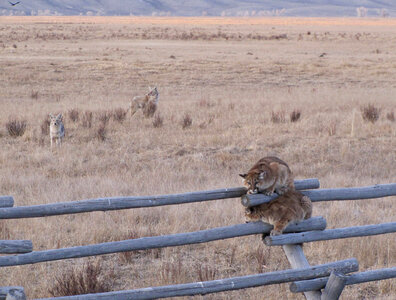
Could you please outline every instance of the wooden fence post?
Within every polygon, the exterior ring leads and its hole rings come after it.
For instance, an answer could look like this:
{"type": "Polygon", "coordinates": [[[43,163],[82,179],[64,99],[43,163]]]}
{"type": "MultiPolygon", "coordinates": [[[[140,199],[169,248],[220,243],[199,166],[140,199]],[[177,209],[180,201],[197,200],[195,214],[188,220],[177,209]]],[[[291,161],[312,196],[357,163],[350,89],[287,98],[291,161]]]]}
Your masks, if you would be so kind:
{"type": "Polygon", "coordinates": [[[26,296],[24,292],[24,289],[20,287],[7,287],[5,288],[0,288],[1,289],[5,289],[7,293],[6,294],[5,298],[1,298],[2,294],[0,294],[0,299],[11,300],[26,300],[26,296]]]}
{"type": "MultiPolygon", "coordinates": [[[[285,245],[284,244],[283,249],[292,268],[294,269],[310,267],[309,263],[305,256],[302,248],[301,245],[285,245]]],[[[319,291],[306,291],[308,292],[304,292],[304,294],[307,300],[319,300],[321,297],[321,292],[319,291]]]]}
{"type": "Polygon", "coordinates": [[[345,286],[346,282],[346,278],[343,273],[335,271],[333,271],[330,276],[328,281],[323,292],[321,300],[338,300],[345,286]]]}

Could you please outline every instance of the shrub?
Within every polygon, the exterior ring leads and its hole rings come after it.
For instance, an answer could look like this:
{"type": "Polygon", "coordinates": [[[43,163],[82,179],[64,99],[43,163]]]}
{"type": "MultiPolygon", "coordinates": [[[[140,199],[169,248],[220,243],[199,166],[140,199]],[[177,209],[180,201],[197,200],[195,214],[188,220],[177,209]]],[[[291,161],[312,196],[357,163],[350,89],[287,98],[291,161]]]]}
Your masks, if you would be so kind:
{"type": "Polygon", "coordinates": [[[98,113],[98,120],[104,125],[106,125],[110,119],[111,115],[112,114],[108,111],[103,111],[98,113]]]}
{"type": "Polygon", "coordinates": [[[301,115],[301,111],[299,110],[293,110],[290,114],[290,121],[292,122],[296,122],[300,119],[301,115]]]}
{"type": "Polygon", "coordinates": [[[285,117],[285,113],[283,111],[277,112],[272,111],[271,117],[271,121],[274,123],[284,123],[286,121],[285,117]]]}
{"type": "Polygon", "coordinates": [[[25,120],[20,121],[13,119],[15,120],[10,120],[7,124],[6,122],[6,127],[8,132],[11,137],[15,137],[22,136],[24,133],[26,129],[27,123],[25,120]]]}
{"type": "Polygon", "coordinates": [[[328,134],[330,136],[334,136],[336,133],[337,127],[337,123],[334,121],[330,123],[327,128],[328,134]]]}
{"type": "Polygon", "coordinates": [[[39,95],[39,92],[37,91],[31,91],[31,98],[35,100],[37,100],[39,95]]]}
{"type": "Polygon", "coordinates": [[[157,108],[157,104],[152,101],[149,101],[145,107],[143,109],[143,115],[147,118],[152,117],[154,114],[157,108]]]}
{"type": "Polygon", "coordinates": [[[368,105],[363,107],[362,110],[362,116],[365,121],[370,121],[368,122],[375,123],[379,118],[380,112],[380,108],[375,107],[373,104],[368,104],[368,105]]]}
{"type": "Polygon", "coordinates": [[[214,103],[210,101],[205,99],[201,99],[200,101],[199,99],[198,105],[201,107],[205,107],[209,108],[215,106],[215,103],[214,103]]]}
{"type": "Polygon", "coordinates": [[[93,115],[92,111],[85,111],[83,115],[82,116],[82,126],[87,128],[91,128],[92,127],[92,123],[93,115]]]}
{"type": "Polygon", "coordinates": [[[192,120],[191,116],[187,113],[186,113],[183,118],[182,121],[182,128],[185,129],[191,126],[192,124],[192,120]]]}
{"type": "Polygon", "coordinates": [[[394,122],[395,120],[395,116],[393,111],[388,113],[387,114],[386,116],[389,121],[394,122]]]}
{"type": "Polygon", "coordinates": [[[113,115],[113,119],[118,122],[121,123],[125,120],[127,112],[127,110],[120,108],[118,108],[114,110],[113,115]]]}
{"type": "Polygon", "coordinates": [[[54,277],[53,286],[49,290],[50,295],[55,297],[64,296],[79,295],[84,294],[106,292],[111,291],[112,282],[107,278],[103,278],[102,273],[102,267],[98,260],[98,263],[89,262],[85,264],[81,267],[77,267],[73,266],[65,271],[60,275],[54,277]]]}
{"type": "Polygon", "coordinates": [[[72,109],[68,111],[68,115],[70,120],[73,122],[77,122],[79,119],[79,111],[76,109],[72,109]]]}
{"type": "Polygon", "coordinates": [[[49,133],[49,131],[50,121],[48,117],[44,119],[43,120],[41,124],[41,131],[42,135],[48,135],[49,133]]]}
{"type": "Polygon", "coordinates": [[[159,113],[158,113],[154,116],[153,125],[155,128],[159,128],[163,126],[163,119],[159,113]]]}
{"type": "Polygon", "coordinates": [[[98,128],[96,132],[96,138],[97,138],[101,141],[105,141],[106,137],[106,125],[103,123],[101,123],[98,128]]]}

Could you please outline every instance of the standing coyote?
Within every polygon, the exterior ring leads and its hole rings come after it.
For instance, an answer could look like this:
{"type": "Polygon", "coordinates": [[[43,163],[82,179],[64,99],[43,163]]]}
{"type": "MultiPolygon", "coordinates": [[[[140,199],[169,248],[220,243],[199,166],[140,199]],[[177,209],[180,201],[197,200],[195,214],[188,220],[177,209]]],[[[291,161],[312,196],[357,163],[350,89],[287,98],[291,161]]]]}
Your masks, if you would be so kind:
{"type": "Polygon", "coordinates": [[[238,174],[244,179],[244,183],[248,190],[248,194],[259,193],[263,193],[267,195],[271,195],[274,191],[278,194],[281,195],[285,193],[290,190],[294,190],[294,180],[293,175],[288,165],[282,160],[276,157],[270,156],[261,159],[249,170],[247,174],[238,174]]]}
{"type": "Polygon", "coordinates": [[[57,146],[61,146],[62,139],[63,139],[65,135],[65,131],[64,126],[62,120],[62,115],[60,112],[56,117],[51,114],[49,114],[50,120],[50,133],[51,147],[52,149],[54,138],[56,141],[57,146]]]}
{"type": "Polygon", "coordinates": [[[129,109],[131,112],[131,116],[132,116],[140,109],[142,109],[143,113],[143,115],[147,118],[153,116],[157,108],[159,98],[159,94],[156,86],[153,88],[149,87],[149,91],[146,95],[142,96],[136,96],[131,100],[130,104],[129,109]]]}

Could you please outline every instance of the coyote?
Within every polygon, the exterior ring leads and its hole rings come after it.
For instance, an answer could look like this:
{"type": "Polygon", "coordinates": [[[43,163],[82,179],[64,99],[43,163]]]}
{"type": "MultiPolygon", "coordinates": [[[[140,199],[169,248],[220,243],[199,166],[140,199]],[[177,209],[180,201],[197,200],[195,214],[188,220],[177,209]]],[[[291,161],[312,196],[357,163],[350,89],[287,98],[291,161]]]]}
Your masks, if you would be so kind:
{"type": "Polygon", "coordinates": [[[143,113],[143,115],[147,118],[153,116],[157,108],[159,98],[159,94],[156,86],[153,88],[149,87],[149,91],[146,95],[142,96],[136,96],[131,100],[130,105],[128,110],[130,110],[132,116],[140,109],[142,109],[143,113]]]}
{"type": "Polygon", "coordinates": [[[290,190],[294,190],[294,180],[293,175],[288,165],[282,160],[276,157],[269,156],[271,157],[265,157],[261,159],[249,170],[247,174],[238,174],[244,179],[244,183],[248,190],[249,194],[259,193],[263,193],[267,195],[271,195],[274,191],[278,194],[281,195],[285,193],[290,190]]]}
{"type": "Polygon", "coordinates": [[[63,139],[65,135],[65,131],[64,126],[62,120],[62,114],[60,113],[56,116],[51,115],[53,114],[49,114],[50,120],[50,128],[49,133],[50,131],[51,148],[52,148],[54,139],[56,140],[56,144],[59,148],[61,145],[62,139],[63,139]]]}

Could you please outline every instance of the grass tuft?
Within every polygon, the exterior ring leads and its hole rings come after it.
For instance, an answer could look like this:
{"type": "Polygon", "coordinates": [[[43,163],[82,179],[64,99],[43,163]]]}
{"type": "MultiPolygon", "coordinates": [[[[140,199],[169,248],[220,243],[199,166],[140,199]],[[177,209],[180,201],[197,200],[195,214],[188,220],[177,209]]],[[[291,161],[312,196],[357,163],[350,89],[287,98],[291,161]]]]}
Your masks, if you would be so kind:
{"type": "Polygon", "coordinates": [[[191,127],[192,123],[192,117],[187,113],[186,113],[183,118],[182,121],[182,129],[186,129],[190,127],[191,127]]]}
{"type": "Polygon", "coordinates": [[[108,111],[103,111],[99,112],[97,117],[100,122],[104,125],[106,125],[109,121],[111,117],[111,113],[108,111]]]}
{"type": "Polygon", "coordinates": [[[271,121],[274,123],[284,123],[286,122],[285,113],[286,112],[282,111],[276,112],[272,111],[271,116],[271,121]]]}
{"type": "Polygon", "coordinates": [[[154,128],[159,128],[163,126],[163,119],[159,113],[157,113],[156,115],[155,113],[154,119],[152,123],[153,123],[154,128]]]}
{"type": "Polygon", "coordinates": [[[30,97],[35,100],[37,100],[39,97],[39,92],[37,91],[33,91],[32,89],[30,97]]]}
{"type": "Polygon", "coordinates": [[[128,111],[122,108],[118,108],[113,111],[113,120],[118,122],[121,123],[125,120],[127,112],[128,111]]]}
{"type": "Polygon", "coordinates": [[[107,134],[106,124],[104,123],[100,123],[100,124],[96,131],[96,135],[95,135],[97,139],[101,141],[105,141],[106,139],[106,132],[107,134]]]}
{"type": "Polygon", "coordinates": [[[111,291],[112,284],[112,280],[109,275],[104,278],[102,265],[97,261],[96,263],[89,261],[81,267],[72,266],[64,271],[59,275],[54,278],[52,287],[49,290],[50,295],[55,297],[76,295],[106,292],[111,291]]]}
{"type": "Polygon", "coordinates": [[[297,109],[293,110],[290,114],[290,121],[292,122],[296,122],[300,119],[301,115],[301,111],[299,110],[295,110],[297,109]]]}
{"type": "Polygon", "coordinates": [[[45,117],[41,123],[41,131],[42,135],[48,135],[49,133],[49,131],[50,121],[48,117],[46,117],[46,119],[45,117]]]}
{"type": "Polygon", "coordinates": [[[75,123],[79,121],[79,112],[76,108],[72,109],[68,111],[68,115],[70,120],[75,123]]]}
{"type": "Polygon", "coordinates": [[[92,111],[85,111],[83,115],[82,116],[81,120],[82,122],[82,126],[86,128],[91,128],[92,126],[93,115],[92,111]]]}
{"type": "Polygon", "coordinates": [[[368,104],[367,106],[362,107],[362,114],[363,120],[367,121],[368,122],[375,123],[379,118],[381,109],[376,107],[372,104],[368,104]]]}
{"type": "Polygon", "coordinates": [[[19,121],[20,120],[13,119],[6,123],[6,128],[10,136],[15,138],[23,135],[25,132],[27,125],[27,121],[23,120],[19,121]]]}
{"type": "Polygon", "coordinates": [[[388,113],[387,113],[386,117],[389,121],[394,122],[395,120],[395,116],[393,111],[388,113]]]}

